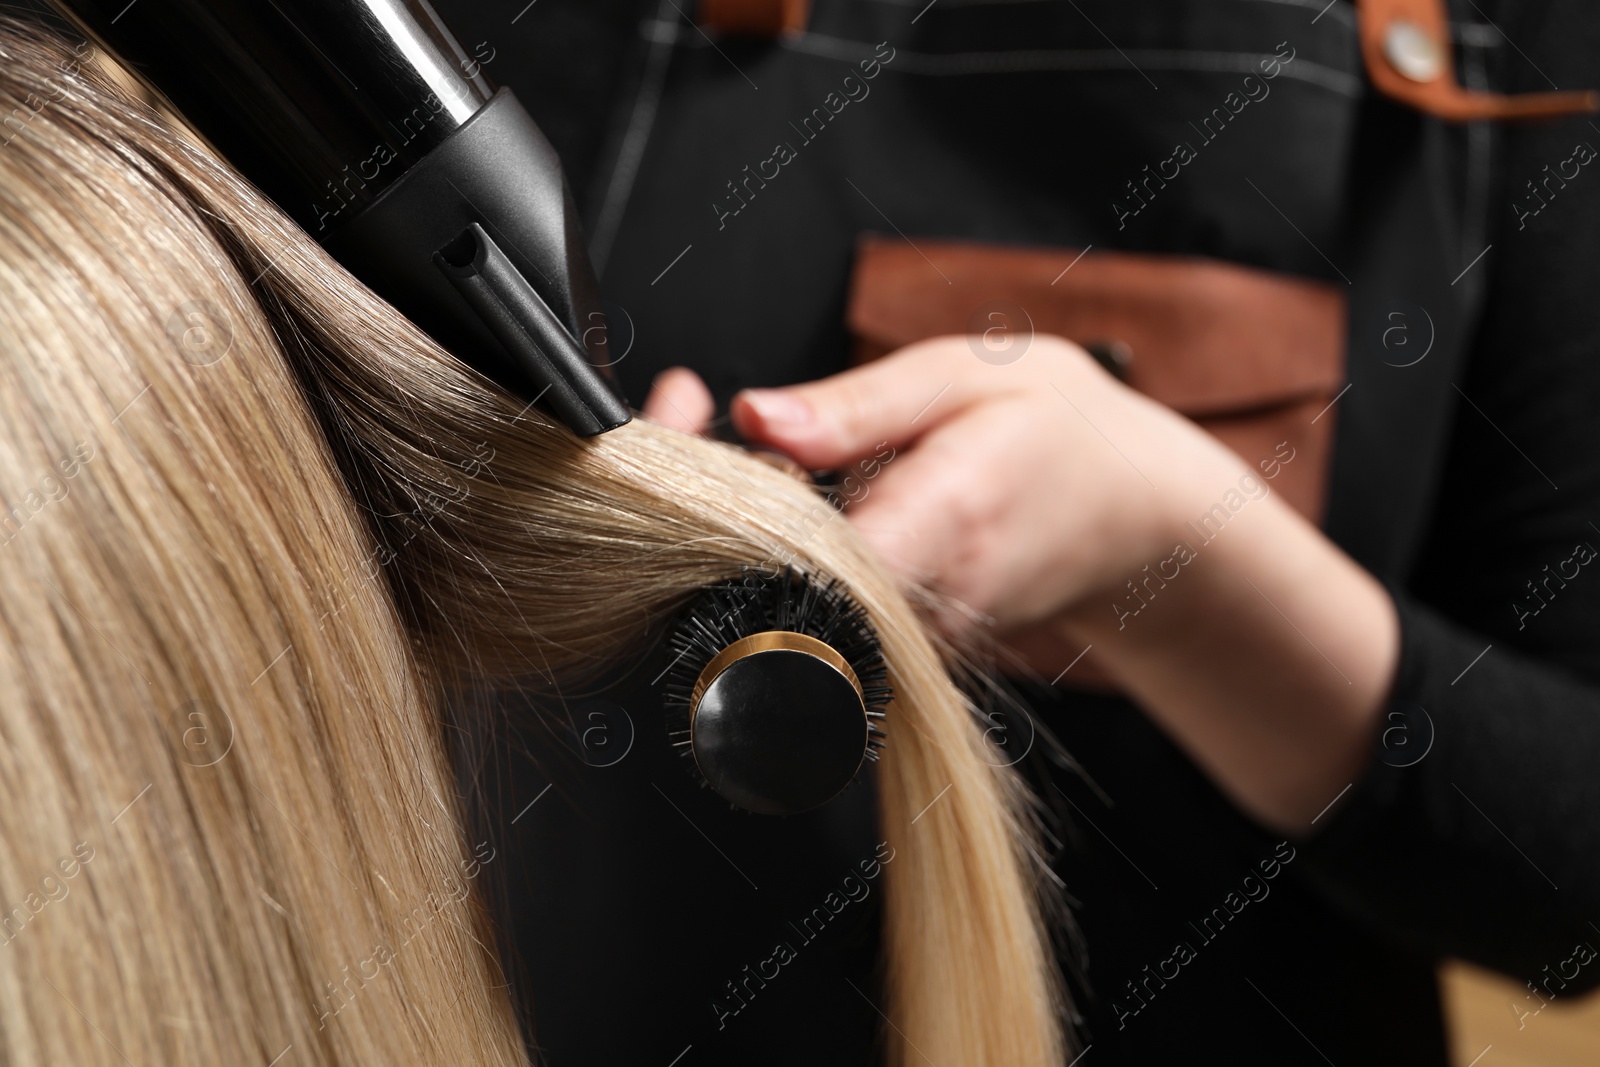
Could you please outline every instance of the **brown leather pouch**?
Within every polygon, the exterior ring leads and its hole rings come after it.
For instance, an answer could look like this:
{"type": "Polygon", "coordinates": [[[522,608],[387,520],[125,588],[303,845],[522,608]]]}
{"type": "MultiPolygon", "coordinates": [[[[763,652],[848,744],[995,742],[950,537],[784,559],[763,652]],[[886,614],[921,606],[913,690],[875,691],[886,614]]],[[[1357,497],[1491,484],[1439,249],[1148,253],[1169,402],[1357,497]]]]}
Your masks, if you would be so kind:
{"type": "Polygon", "coordinates": [[[1061,336],[1078,343],[1127,353],[1122,375],[1129,385],[1194,420],[1261,472],[1278,471],[1267,485],[1315,523],[1324,513],[1336,409],[1331,405],[1343,387],[1347,300],[1342,287],[1199,258],[926,240],[866,235],[858,243],[847,312],[858,364],[915,341],[948,334],[979,334],[997,327],[996,314],[1008,318],[1006,328],[1061,336]],[[1271,463],[1293,448],[1293,461],[1271,463]]]}

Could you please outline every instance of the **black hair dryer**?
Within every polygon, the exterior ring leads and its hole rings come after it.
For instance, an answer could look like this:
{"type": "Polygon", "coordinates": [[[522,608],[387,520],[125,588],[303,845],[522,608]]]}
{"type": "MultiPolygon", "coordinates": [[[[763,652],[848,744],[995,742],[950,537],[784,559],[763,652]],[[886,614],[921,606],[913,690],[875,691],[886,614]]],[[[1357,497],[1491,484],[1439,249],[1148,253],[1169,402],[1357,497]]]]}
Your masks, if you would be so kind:
{"type": "Polygon", "coordinates": [[[201,134],[357,277],[450,350],[517,395],[545,406],[579,436],[593,436],[629,421],[630,411],[612,376],[598,289],[556,153],[510,90],[494,90],[481,70],[485,55],[467,53],[425,0],[57,0],[70,16],[165,95],[201,134]]]}

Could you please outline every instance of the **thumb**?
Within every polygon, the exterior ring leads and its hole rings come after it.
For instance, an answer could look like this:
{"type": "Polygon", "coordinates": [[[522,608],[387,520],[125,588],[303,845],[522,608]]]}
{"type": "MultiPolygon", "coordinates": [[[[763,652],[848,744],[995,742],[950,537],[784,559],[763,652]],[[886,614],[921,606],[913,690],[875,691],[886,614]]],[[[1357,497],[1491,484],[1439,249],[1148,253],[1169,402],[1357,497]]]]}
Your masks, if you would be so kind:
{"type": "Polygon", "coordinates": [[[948,351],[948,341],[942,340],[908,347],[880,360],[818,381],[785,388],[744,390],[735,396],[729,409],[736,428],[747,441],[779,449],[810,469],[826,469],[853,461],[885,443],[898,448],[937,425],[970,399],[971,383],[963,378],[964,365],[948,351]]]}

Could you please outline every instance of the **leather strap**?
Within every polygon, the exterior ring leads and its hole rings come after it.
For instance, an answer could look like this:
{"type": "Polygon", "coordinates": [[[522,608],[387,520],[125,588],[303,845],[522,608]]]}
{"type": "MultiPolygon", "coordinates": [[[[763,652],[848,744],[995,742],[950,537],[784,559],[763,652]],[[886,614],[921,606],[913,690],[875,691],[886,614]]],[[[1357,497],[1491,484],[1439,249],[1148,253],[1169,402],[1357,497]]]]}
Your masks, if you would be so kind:
{"type": "Polygon", "coordinates": [[[700,0],[696,10],[696,22],[703,27],[717,30],[730,35],[757,37],[771,39],[786,33],[796,33],[805,29],[809,19],[810,0],[700,0]]]}
{"type": "Polygon", "coordinates": [[[1458,83],[1453,65],[1451,39],[1445,0],[1356,0],[1360,43],[1367,72],[1376,88],[1388,97],[1445,121],[1459,122],[1486,120],[1512,121],[1549,118],[1600,111],[1600,93],[1592,90],[1507,95],[1466,89],[1458,83]]]}
{"type": "MultiPolygon", "coordinates": [[[[1589,90],[1508,95],[1467,89],[1457,81],[1452,57],[1450,29],[1444,0],[1354,0],[1363,58],[1369,76],[1379,92],[1410,107],[1446,121],[1459,122],[1490,120],[1511,121],[1545,119],[1575,114],[1600,112],[1600,92],[1589,90]]],[[[700,0],[695,17],[699,25],[731,35],[773,39],[783,34],[804,31],[810,17],[810,0],[700,0]]]]}

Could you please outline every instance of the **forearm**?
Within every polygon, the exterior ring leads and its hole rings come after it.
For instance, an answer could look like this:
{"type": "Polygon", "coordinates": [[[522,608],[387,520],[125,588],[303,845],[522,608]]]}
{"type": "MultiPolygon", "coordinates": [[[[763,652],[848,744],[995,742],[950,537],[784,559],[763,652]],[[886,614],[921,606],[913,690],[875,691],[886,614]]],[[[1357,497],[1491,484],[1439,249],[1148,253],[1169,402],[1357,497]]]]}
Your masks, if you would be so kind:
{"type": "MultiPolygon", "coordinates": [[[[1400,643],[1394,606],[1383,587],[1276,497],[1269,496],[1240,508],[1217,532],[1171,521],[1171,546],[1122,585],[1085,598],[1060,621],[1064,632],[1093,647],[1101,665],[1244,810],[1284,833],[1302,832],[1368,762],[1374,729],[1392,683],[1400,643]]],[[[1203,506],[1175,509],[1175,515],[1202,514],[1203,506]]]]}

